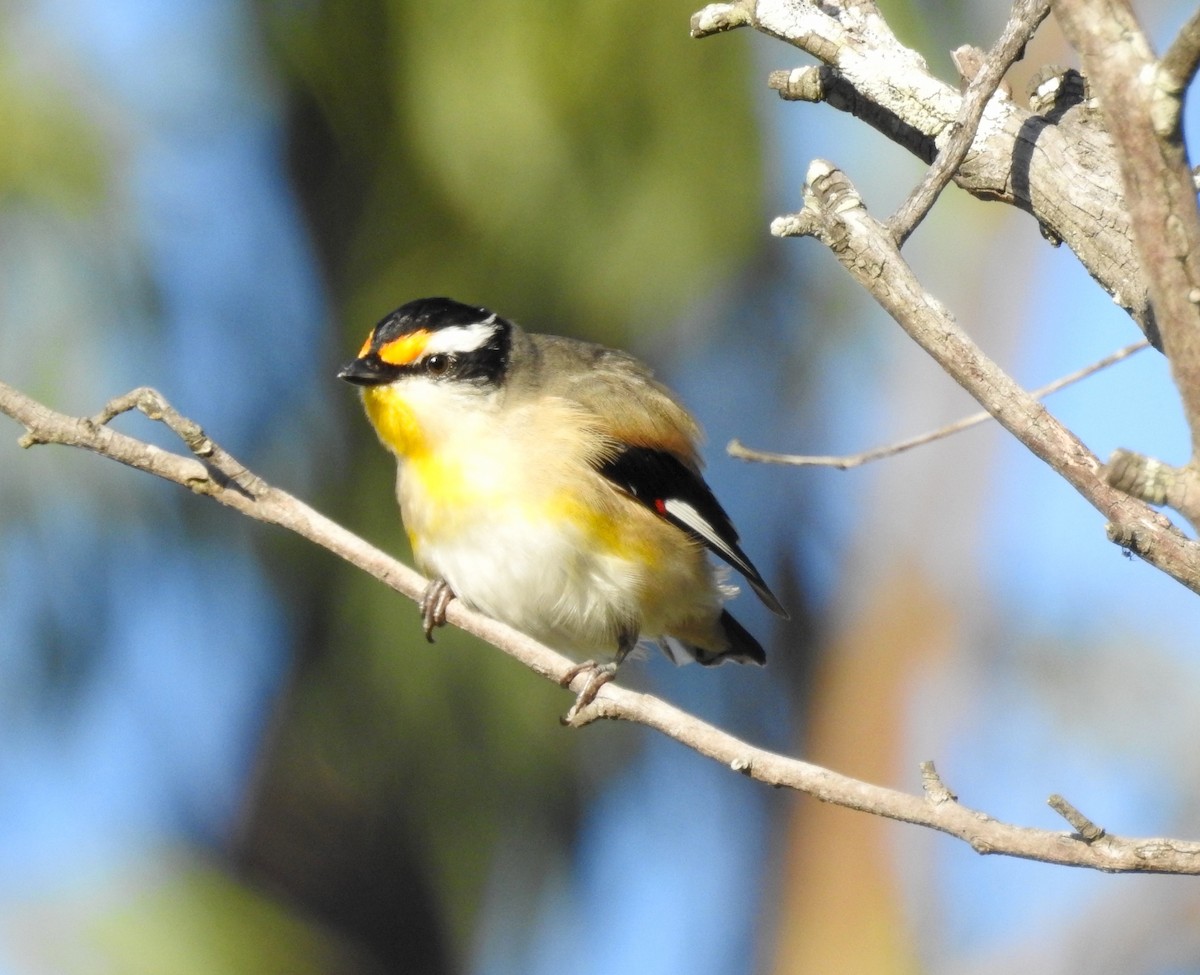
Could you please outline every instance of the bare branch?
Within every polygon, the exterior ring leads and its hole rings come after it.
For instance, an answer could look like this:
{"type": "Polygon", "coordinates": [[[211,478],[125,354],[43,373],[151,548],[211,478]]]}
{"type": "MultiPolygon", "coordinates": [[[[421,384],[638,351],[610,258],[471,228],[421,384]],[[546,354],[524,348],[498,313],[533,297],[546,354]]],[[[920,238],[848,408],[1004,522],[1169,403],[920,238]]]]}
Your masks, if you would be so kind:
{"type": "Polygon", "coordinates": [[[1003,824],[958,802],[940,780],[922,776],[930,792],[919,796],[858,781],[812,764],[756,749],[653,697],[608,686],[594,704],[598,717],[632,720],[654,728],[703,754],[756,780],[775,786],[794,789],[826,802],[904,822],[927,826],[963,840],[979,853],[1002,854],[1064,865],[1086,866],[1110,872],[1149,872],[1200,873],[1200,843],[1164,839],[1134,840],[1107,835],[1091,844],[1076,835],[1003,824]]]}
{"type": "Polygon", "coordinates": [[[1200,473],[1194,461],[1182,467],[1169,465],[1155,458],[1124,449],[1114,451],[1104,469],[1105,480],[1115,488],[1152,505],[1170,507],[1187,519],[1194,529],[1200,530],[1200,473]]]}
{"type": "MultiPolygon", "coordinates": [[[[742,460],[798,466],[822,466],[845,470],[890,457],[950,436],[994,419],[990,413],[983,410],[937,429],[903,440],[859,453],[847,455],[802,455],[771,452],[746,447],[736,438],[726,448],[729,455],[742,460]]],[[[1144,339],[1124,347],[1097,361],[1030,392],[1030,396],[1040,400],[1051,394],[1092,375],[1148,347],[1150,343],[1144,339]]]]}
{"type": "Polygon", "coordinates": [[[1128,4],[1120,0],[1056,0],[1055,13],[1069,40],[1079,53],[1092,90],[1097,97],[1119,163],[1136,249],[1158,326],[1191,431],[1193,457],[1200,459],[1200,220],[1193,181],[1179,126],[1179,99],[1157,85],[1157,62],[1128,4]]]}
{"type": "MultiPolygon", "coordinates": [[[[923,796],[865,783],[812,764],[754,747],[654,697],[608,683],[574,721],[578,727],[599,719],[628,720],[653,728],[737,772],[773,786],[794,789],[828,803],[937,830],[968,842],[976,851],[1114,872],[1200,874],[1200,842],[1166,839],[1137,839],[1103,835],[1089,842],[1081,835],[1004,824],[959,803],[928,762],[922,766],[923,796]]],[[[204,434],[199,426],[176,412],[153,390],[142,388],[115,399],[94,418],[77,418],[58,413],[0,381],[0,409],[26,428],[23,445],[60,444],[84,448],[186,487],[259,520],[284,527],[328,549],[408,597],[418,601],[426,583],[420,575],[349,532],[290,495],[271,486],[245,468],[204,434]],[[193,456],[175,454],[109,428],[108,421],[133,408],[161,421],[181,435],[193,456]]],[[[455,599],[447,608],[448,621],[496,646],[543,677],[558,682],[573,666],[567,658],[502,624],[466,609],[455,599]]]]}
{"type": "Polygon", "coordinates": [[[945,785],[936,769],[934,762],[930,760],[920,763],[922,787],[928,799],[936,803],[952,802],[957,801],[957,796],[945,785]]]}
{"type": "Polygon", "coordinates": [[[937,145],[932,135],[908,123],[890,110],[863,96],[854,85],[837,70],[827,65],[810,65],[787,70],[772,71],[768,77],[768,87],[777,91],[782,99],[792,101],[823,102],[864,122],[926,163],[931,164],[937,156],[937,145]]]}
{"type": "Polygon", "coordinates": [[[903,258],[886,228],[870,216],[846,175],[822,159],[811,164],[805,188],[805,207],[800,213],[775,219],[771,232],[781,236],[810,235],[822,240],[850,273],[921,347],[1003,426],[1060,475],[1112,523],[1108,535],[1195,592],[1200,592],[1200,547],[1144,503],[1112,488],[1101,476],[1101,464],[1082,442],[985,354],[962,329],[938,300],[926,292],[903,258]]]}
{"type": "Polygon", "coordinates": [[[1200,10],[1196,10],[1182,28],[1161,61],[1159,67],[1159,85],[1180,100],[1193,79],[1200,64],[1200,10]]]}
{"type": "Polygon", "coordinates": [[[957,118],[950,131],[950,136],[922,181],[887,223],[899,247],[903,244],[927,214],[940,194],[958,170],[975,139],[985,108],[997,91],[1009,67],[1023,56],[1025,46],[1050,11],[1050,0],[1018,0],[1001,36],[964,93],[957,118]]]}
{"type": "Polygon", "coordinates": [[[1160,66],[1128,3],[1118,0],[1058,0],[1055,12],[1069,40],[1079,52],[1092,89],[1097,96],[1119,161],[1137,249],[1162,341],[1191,434],[1191,460],[1178,469],[1124,450],[1115,454],[1106,475],[1108,483],[1122,487],[1141,499],[1169,503],[1194,525],[1200,524],[1200,212],[1197,208],[1195,186],[1180,127],[1183,88],[1194,67],[1185,63],[1197,55],[1188,48],[1200,43],[1200,27],[1195,16],[1175,45],[1172,65],[1160,66]]]}
{"type": "MultiPolygon", "coordinates": [[[[1157,344],[1156,325],[1132,238],[1119,171],[1107,131],[1086,107],[1039,116],[1007,99],[994,97],[985,103],[973,143],[954,175],[954,183],[981,199],[1008,203],[1034,215],[1048,240],[1066,242],[1101,286],[1129,312],[1152,342],[1157,344]]],[[[873,5],[820,3],[815,0],[741,0],[737,3],[711,3],[692,19],[695,37],[743,24],[792,44],[818,59],[822,65],[774,73],[770,83],[788,97],[827,101],[830,106],[854,114],[928,163],[944,148],[962,111],[963,95],[930,73],[923,58],[900,43],[873,5]]]]}
{"type": "Polygon", "coordinates": [[[1066,819],[1084,841],[1092,843],[1105,836],[1105,830],[1094,823],[1061,795],[1053,793],[1046,802],[1065,819],[1066,819]]]}

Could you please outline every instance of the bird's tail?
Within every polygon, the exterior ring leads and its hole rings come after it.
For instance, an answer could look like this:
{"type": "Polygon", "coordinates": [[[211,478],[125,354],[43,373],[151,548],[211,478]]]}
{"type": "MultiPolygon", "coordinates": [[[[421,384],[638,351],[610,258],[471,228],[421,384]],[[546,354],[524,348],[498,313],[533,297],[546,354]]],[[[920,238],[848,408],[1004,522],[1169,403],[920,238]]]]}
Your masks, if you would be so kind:
{"type": "Polygon", "coordinates": [[[766,663],[765,652],[757,640],[727,611],[723,611],[717,623],[727,643],[724,649],[716,650],[685,642],[669,636],[658,640],[663,651],[675,664],[682,664],[694,660],[706,667],[730,661],[762,665],[766,663]]]}

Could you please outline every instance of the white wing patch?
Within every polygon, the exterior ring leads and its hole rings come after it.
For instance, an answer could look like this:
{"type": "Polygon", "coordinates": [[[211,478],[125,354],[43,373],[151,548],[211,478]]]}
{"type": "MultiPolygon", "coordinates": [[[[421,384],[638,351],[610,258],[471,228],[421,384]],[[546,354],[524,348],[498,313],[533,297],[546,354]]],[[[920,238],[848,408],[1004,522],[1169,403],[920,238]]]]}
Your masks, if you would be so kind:
{"type": "Polygon", "coordinates": [[[467,325],[455,325],[436,330],[430,336],[423,350],[423,355],[459,353],[465,354],[478,350],[488,343],[496,334],[498,327],[496,323],[496,317],[494,313],[485,320],[467,325]]]}
{"type": "Polygon", "coordinates": [[[753,578],[757,574],[741,555],[730,547],[727,542],[720,537],[709,522],[691,505],[677,498],[665,499],[663,505],[666,513],[680,521],[703,538],[710,546],[730,563],[749,578],[753,578]]]}
{"type": "Polygon", "coordinates": [[[720,537],[709,522],[691,505],[677,498],[664,500],[662,507],[666,514],[685,525],[711,546],[712,550],[740,572],[763,602],[772,612],[784,619],[791,618],[774,594],[769,589],[755,568],[735,545],[731,544],[720,537]]]}

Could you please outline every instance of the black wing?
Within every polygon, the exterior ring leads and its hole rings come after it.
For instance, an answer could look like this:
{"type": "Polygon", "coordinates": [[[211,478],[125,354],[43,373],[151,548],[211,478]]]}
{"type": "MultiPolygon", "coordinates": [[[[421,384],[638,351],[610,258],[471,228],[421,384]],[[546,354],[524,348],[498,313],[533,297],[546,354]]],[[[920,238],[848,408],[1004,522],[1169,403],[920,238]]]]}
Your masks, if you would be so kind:
{"type": "Polygon", "coordinates": [[[777,615],[785,619],[789,617],[756,568],[739,546],[737,533],[727,515],[700,474],[670,453],[645,447],[627,446],[614,456],[598,464],[599,472],[617,487],[704,544],[707,548],[742,574],[765,605],[777,615]]]}

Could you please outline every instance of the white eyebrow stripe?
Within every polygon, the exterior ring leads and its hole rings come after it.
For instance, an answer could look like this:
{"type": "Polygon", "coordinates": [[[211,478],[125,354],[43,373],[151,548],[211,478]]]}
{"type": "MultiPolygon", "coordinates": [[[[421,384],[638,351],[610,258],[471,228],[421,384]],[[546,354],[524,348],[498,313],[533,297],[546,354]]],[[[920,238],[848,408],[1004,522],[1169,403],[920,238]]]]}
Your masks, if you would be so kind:
{"type": "Polygon", "coordinates": [[[494,337],[498,329],[495,313],[486,320],[466,325],[455,325],[436,330],[430,336],[423,350],[424,355],[443,353],[467,353],[478,350],[494,337]]]}

